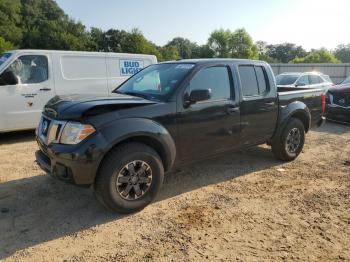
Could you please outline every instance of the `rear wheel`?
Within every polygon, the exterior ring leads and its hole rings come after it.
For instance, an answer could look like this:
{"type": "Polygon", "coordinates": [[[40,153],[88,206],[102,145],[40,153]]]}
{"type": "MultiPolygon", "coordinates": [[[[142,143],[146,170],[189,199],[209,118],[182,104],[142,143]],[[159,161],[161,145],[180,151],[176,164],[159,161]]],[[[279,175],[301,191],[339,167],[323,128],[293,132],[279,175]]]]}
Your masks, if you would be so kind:
{"type": "Polygon", "coordinates": [[[128,213],[135,212],[142,209],[150,203],[157,195],[163,183],[164,173],[163,165],[157,152],[151,148],[143,144],[137,143],[126,143],[116,148],[108,154],[102,164],[95,183],[95,193],[99,201],[110,210],[122,213],[128,213]]]}
{"type": "Polygon", "coordinates": [[[301,152],[303,148],[305,140],[305,129],[303,124],[300,120],[295,118],[291,118],[288,124],[284,127],[282,131],[278,133],[276,138],[272,142],[272,150],[275,156],[279,159],[285,161],[291,161],[295,159],[301,152]]]}

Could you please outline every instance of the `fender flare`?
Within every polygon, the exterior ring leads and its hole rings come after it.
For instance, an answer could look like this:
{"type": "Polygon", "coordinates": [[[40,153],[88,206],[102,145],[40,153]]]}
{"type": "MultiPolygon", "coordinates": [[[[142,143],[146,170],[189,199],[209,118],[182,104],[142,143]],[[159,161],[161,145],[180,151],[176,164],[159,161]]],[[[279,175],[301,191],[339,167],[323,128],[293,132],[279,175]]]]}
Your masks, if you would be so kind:
{"type": "Polygon", "coordinates": [[[165,171],[169,170],[174,164],[176,156],[176,145],[171,135],[165,127],[153,120],[141,118],[128,118],[116,120],[100,128],[100,131],[107,142],[108,146],[104,152],[103,157],[113,148],[119,144],[129,140],[144,141],[148,145],[152,147],[157,151],[161,158],[164,166],[165,171]]]}

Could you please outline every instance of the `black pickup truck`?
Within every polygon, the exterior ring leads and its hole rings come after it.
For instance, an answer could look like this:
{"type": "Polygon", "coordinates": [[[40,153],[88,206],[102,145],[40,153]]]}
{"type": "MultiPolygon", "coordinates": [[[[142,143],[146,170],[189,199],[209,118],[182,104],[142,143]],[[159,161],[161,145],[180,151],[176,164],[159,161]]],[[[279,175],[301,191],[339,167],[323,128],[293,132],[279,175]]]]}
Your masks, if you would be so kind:
{"type": "Polygon", "coordinates": [[[152,65],[146,68],[123,83],[107,97],[81,95],[57,96],[48,102],[44,109],[40,123],[37,129],[37,141],[40,149],[36,153],[37,162],[42,169],[56,178],[78,185],[93,185],[98,199],[108,208],[118,212],[128,213],[142,209],[154,199],[162,186],[164,174],[176,166],[212,155],[266,143],[272,147],[272,151],[279,160],[290,161],[296,158],[302,150],[306,134],[312,126],[321,125],[324,121],[323,114],[324,102],[322,90],[312,89],[293,91],[285,90],[277,91],[274,75],[269,65],[260,61],[225,59],[205,59],[203,60],[183,60],[152,65]]]}

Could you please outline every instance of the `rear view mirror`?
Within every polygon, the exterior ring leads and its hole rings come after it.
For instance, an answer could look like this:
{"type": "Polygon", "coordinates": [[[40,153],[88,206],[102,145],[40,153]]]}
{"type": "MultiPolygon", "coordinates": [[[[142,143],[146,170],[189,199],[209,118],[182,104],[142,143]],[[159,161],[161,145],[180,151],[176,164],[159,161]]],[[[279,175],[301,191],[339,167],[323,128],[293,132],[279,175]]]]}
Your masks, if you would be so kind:
{"type": "Polygon", "coordinates": [[[17,77],[15,75],[12,71],[8,70],[7,70],[3,72],[0,77],[0,86],[11,85],[17,85],[18,83],[17,77]]]}
{"type": "Polygon", "coordinates": [[[203,101],[211,99],[211,89],[200,89],[196,90],[193,90],[190,95],[190,102],[192,103],[196,103],[202,101],[203,101]]]}

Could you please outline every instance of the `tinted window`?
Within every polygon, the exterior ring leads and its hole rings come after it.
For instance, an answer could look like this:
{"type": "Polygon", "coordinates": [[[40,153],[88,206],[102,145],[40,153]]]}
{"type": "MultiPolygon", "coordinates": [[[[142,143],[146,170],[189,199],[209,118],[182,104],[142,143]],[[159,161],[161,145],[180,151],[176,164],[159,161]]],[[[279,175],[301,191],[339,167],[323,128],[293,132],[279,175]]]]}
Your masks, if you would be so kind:
{"type": "Polygon", "coordinates": [[[240,66],[239,69],[239,71],[241,82],[243,94],[245,96],[249,96],[258,95],[259,93],[258,85],[255,73],[254,66],[240,66]]]}
{"type": "Polygon", "coordinates": [[[299,77],[301,75],[280,75],[276,76],[276,81],[277,85],[290,85],[294,84],[299,77]]]}
{"type": "Polygon", "coordinates": [[[309,85],[309,79],[307,75],[302,76],[298,81],[297,84],[302,85],[309,85]]]}
{"type": "Polygon", "coordinates": [[[315,75],[309,75],[309,80],[310,84],[318,84],[323,82],[321,78],[319,76],[315,75]]]}
{"type": "Polygon", "coordinates": [[[3,75],[12,75],[16,79],[15,82],[21,84],[32,84],[44,82],[48,79],[48,61],[46,56],[36,55],[26,55],[18,58],[4,71],[3,75]]]}
{"type": "Polygon", "coordinates": [[[256,72],[256,76],[258,80],[259,87],[259,91],[261,95],[262,94],[266,92],[268,88],[267,89],[267,85],[264,71],[263,67],[258,66],[256,67],[255,68],[256,72]]]}
{"type": "Polygon", "coordinates": [[[190,91],[194,90],[203,89],[211,89],[212,93],[212,100],[226,99],[230,99],[230,82],[227,67],[209,67],[211,68],[206,68],[199,71],[193,78],[190,82],[190,91]]]}

